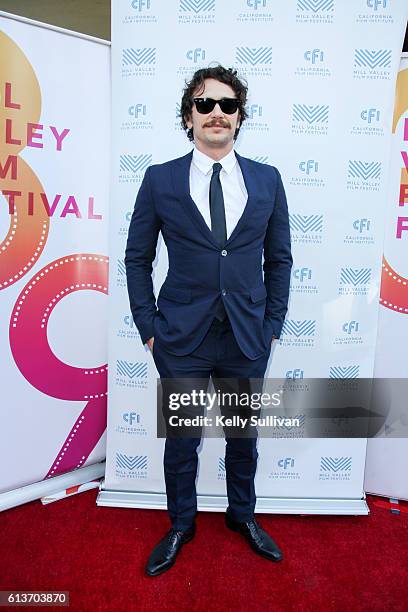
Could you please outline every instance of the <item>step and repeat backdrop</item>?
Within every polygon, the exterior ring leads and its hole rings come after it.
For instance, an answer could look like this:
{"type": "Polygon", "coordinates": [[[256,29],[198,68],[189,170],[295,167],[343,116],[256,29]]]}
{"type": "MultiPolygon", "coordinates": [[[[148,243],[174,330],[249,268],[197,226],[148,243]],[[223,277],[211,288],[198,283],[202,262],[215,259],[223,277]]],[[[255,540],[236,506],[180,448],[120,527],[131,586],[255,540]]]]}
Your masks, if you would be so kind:
{"type": "MultiPolygon", "coordinates": [[[[408,10],[404,0],[293,0],[281,3],[275,0],[166,0],[120,0],[112,6],[112,201],[110,219],[109,389],[106,490],[134,492],[134,503],[146,492],[152,492],[151,505],[165,506],[162,460],[163,440],[156,440],[156,369],[149,351],[143,346],[130,314],[123,261],[128,227],[137,192],[147,166],[186,154],[192,148],[180,125],[179,110],[184,81],[190,78],[196,69],[216,63],[235,67],[249,84],[249,116],[235,145],[239,154],[276,167],[281,171],[288,200],[294,260],[289,310],[280,341],[271,355],[267,376],[281,378],[361,378],[373,376],[377,326],[385,211],[388,190],[391,130],[395,83],[408,10]]],[[[366,439],[306,439],[299,430],[286,430],[279,439],[260,439],[256,494],[272,509],[274,498],[362,499],[366,439]]],[[[201,506],[220,507],[225,505],[224,440],[206,439],[201,447],[198,486],[201,506]]],[[[156,296],[167,272],[166,248],[160,238],[153,278],[156,296]]]]}

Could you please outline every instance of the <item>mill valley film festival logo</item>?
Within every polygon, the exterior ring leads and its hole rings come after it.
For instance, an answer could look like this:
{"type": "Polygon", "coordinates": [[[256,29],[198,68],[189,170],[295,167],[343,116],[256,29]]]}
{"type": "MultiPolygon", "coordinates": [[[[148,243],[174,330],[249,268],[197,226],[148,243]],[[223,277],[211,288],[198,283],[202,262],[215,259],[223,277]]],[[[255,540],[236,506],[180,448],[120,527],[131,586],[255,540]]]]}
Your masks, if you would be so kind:
{"type": "Polygon", "coordinates": [[[369,24],[394,24],[394,19],[392,15],[389,11],[393,0],[360,0],[361,2],[359,9],[356,15],[356,23],[369,24]]]}
{"type": "Polygon", "coordinates": [[[383,112],[380,108],[374,107],[366,107],[355,113],[355,121],[350,130],[350,135],[361,136],[384,137],[384,130],[382,120],[383,116],[383,112]]]}
{"type": "Polygon", "coordinates": [[[148,471],[148,459],[147,455],[138,455],[134,456],[123,453],[116,452],[116,478],[137,479],[146,479],[148,471]]]}
{"type": "Polygon", "coordinates": [[[359,378],[359,365],[350,365],[348,366],[331,366],[329,369],[329,379],[344,379],[359,378]]]}
{"type": "Polygon", "coordinates": [[[268,46],[253,47],[241,46],[236,48],[235,53],[235,60],[237,65],[245,77],[252,77],[272,76],[272,47],[268,46]]]}
{"type": "Polygon", "coordinates": [[[179,0],[178,24],[213,24],[216,20],[216,0],[179,0]]]}
{"type": "Polygon", "coordinates": [[[292,186],[306,188],[313,188],[317,189],[326,187],[326,177],[323,178],[320,167],[320,162],[314,159],[306,159],[298,162],[296,167],[297,173],[289,178],[289,182],[292,186]]]}
{"type": "Polygon", "coordinates": [[[131,362],[124,360],[116,360],[116,377],[115,382],[116,386],[122,387],[142,389],[147,389],[148,381],[148,363],[143,361],[137,362],[131,362]]]}
{"type": "Polygon", "coordinates": [[[392,61],[392,51],[388,49],[371,50],[369,49],[355,49],[354,54],[354,59],[353,78],[360,80],[389,80],[390,78],[392,61]]]}
{"type": "Polygon", "coordinates": [[[372,269],[364,267],[362,268],[342,267],[340,270],[340,283],[338,289],[338,294],[340,295],[367,296],[369,290],[371,281],[372,269]]]}
{"type": "Polygon", "coordinates": [[[286,347],[296,347],[313,348],[315,344],[316,325],[316,321],[307,319],[301,320],[286,319],[283,326],[281,334],[280,344],[286,347]]]}
{"type": "Polygon", "coordinates": [[[121,73],[123,78],[134,77],[151,77],[155,76],[156,64],[156,48],[151,47],[137,48],[126,48],[122,49],[122,69],[121,73]]]}
{"type": "Polygon", "coordinates": [[[225,458],[223,457],[219,457],[218,460],[218,467],[217,480],[220,480],[225,481],[226,479],[226,475],[225,458]]]}
{"type": "Polygon", "coordinates": [[[274,480],[300,480],[301,476],[300,472],[296,469],[295,464],[295,457],[283,457],[274,461],[274,469],[268,474],[268,478],[274,480]]]}
{"type": "Polygon", "coordinates": [[[123,259],[118,259],[117,262],[117,271],[116,286],[121,288],[125,288],[127,284],[126,273],[126,269],[125,264],[123,259]]]}
{"type": "Polygon", "coordinates": [[[293,243],[314,245],[318,245],[322,244],[323,228],[323,214],[305,215],[295,213],[289,214],[289,219],[291,234],[291,239],[293,243]]]}
{"type": "Polygon", "coordinates": [[[299,62],[295,68],[294,75],[298,77],[311,78],[316,78],[316,77],[324,79],[332,76],[332,72],[327,62],[327,53],[324,49],[317,48],[305,49],[299,58],[299,62]]]}
{"type": "Polygon", "coordinates": [[[329,481],[350,480],[352,469],[352,457],[350,456],[341,457],[321,456],[320,461],[319,481],[329,481]]]}
{"type": "Polygon", "coordinates": [[[382,166],[381,162],[373,161],[365,162],[361,160],[349,160],[348,167],[347,190],[356,191],[362,191],[377,192],[380,190],[381,180],[381,174],[382,166]]]}
{"type": "Polygon", "coordinates": [[[158,15],[153,12],[153,5],[155,4],[155,0],[128,0],[128,9],[122,19],[122,24],[127,25],[127,24],[140,25],[153,24],[158,23],[158,15]]]}
{"type": "Polygon", "coordinates": [[[329,106],[319,104],[315,105],[299,104],[294,104],[292,108],[292,125],[291,130],[293,134],[300,135],[313,135],[326,136],[328,132],[329,112],[329,106]]]}
{"type": "Polygon", "coordinates": [[[235,16],[235,21],[239,23],[270,23],[274,21],[274,15],[270,9],[273,8],[273,0],[239,0],[239,2],[231,3],[229,10],[234,9],[238,11],[235,16]]]}
{"type": "Polygon", "coordinates": [[[120,155],[119,164],[119,173],[118,180],[120,184],[136,184],[142,182],[146,168],[152,164],[152,155],[150,154],[143,153],[138,155],[126,154],[120,155]]]}
{"type": "Polygon", "coordinates": [[[334,20],[335,3],[334,0],[297,0],[296,5],[296,23],[309,24],[333,24],[334,20]]]}

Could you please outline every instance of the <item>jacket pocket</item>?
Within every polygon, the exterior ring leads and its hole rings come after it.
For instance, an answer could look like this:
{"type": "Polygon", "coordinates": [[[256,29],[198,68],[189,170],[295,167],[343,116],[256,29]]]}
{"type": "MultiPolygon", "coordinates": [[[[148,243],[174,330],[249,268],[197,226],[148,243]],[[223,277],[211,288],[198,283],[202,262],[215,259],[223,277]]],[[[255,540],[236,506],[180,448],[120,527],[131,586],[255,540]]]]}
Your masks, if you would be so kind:
{"type": "Polygon", "coordinates": [[[161,289],[159,294],[159,298],[164,298],[173,301],[181,303],[190,303],[192,295],[190,289],[182,289],[169,286],[163,285],[161,289]]]}
{"type": "Polygon", "coordinates": [[[266,288],[264,284],[263,284],[256,288],[251,290],[250,294],[250,298],[253,303],[259,302],[260,301],[266,299],[267,295],[267,291],[266,288]]]}

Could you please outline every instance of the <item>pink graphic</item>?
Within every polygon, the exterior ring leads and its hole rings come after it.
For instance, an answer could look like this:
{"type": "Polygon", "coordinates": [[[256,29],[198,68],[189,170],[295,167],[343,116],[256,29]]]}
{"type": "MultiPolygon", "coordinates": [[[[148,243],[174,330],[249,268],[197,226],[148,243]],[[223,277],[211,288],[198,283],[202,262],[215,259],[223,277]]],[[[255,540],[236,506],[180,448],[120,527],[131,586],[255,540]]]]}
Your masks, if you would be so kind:
{"type": "Polygon", "coordinates": [[[36,388],[47,395],[60,399],[88,402],[75,423],[55,459],[46,477],[81,467],[102,435],[106,427],[107,379],[107,364],[91,369],[77,368],[64,363],[55,356],[49,345],[47,335],[47,327],[50,314],[59,301],[68,294],[81,290],[94,290],[107,294],[108,258],[100,255],[92,254],[75,254],[59,258],[40,270],[25,286],[19,296],[13,309],[10,322],[10,347],[17,366],[25,378],[36,388]]]}
{"type": "Polygon", "coordinates": [[[380,304],[390,309],[404,314],[408,314],[408,279],[401,276],[391,267],[385,258],[383,258],[380,297],[380,304]]]}

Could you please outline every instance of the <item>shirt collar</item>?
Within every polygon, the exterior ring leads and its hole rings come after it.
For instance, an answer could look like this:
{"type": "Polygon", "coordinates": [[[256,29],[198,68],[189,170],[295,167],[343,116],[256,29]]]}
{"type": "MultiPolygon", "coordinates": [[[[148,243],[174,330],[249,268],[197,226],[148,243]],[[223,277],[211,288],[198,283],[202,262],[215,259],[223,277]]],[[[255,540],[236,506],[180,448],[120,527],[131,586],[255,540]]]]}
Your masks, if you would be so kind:
{"type": "MultiPolygon", "coordinates": [[[[206,175],[212,172],[212,168],[214,163],[216,161],[200,151],[195,147],[193,150],[193,156],[192,160],[194,164],[202,173],[206,175]]],[[[232,149],[229,153],[221,159],[219,161],[223,169],[227,174],[231,173],[237,161],[234,149],[232,149]]]]}

